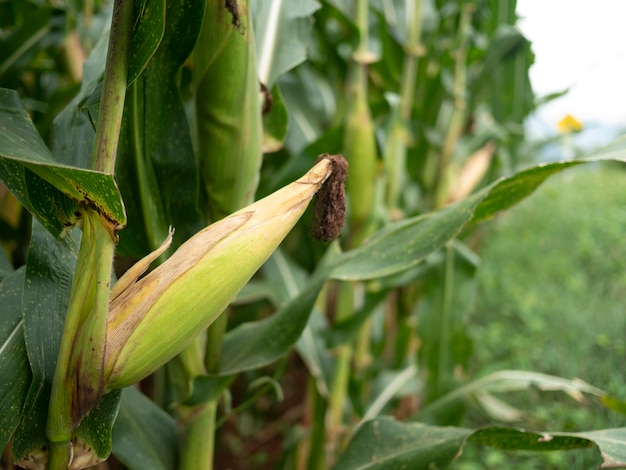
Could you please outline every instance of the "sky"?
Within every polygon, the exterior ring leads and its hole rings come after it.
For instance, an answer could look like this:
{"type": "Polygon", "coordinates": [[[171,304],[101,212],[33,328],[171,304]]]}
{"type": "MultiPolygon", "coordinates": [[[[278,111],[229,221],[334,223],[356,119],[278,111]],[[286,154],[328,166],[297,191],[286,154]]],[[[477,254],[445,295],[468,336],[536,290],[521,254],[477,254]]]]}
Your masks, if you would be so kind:
{"type": "Polygon", "coordinates": [[[519,27],[532,44],[536,62],[530,69],[531,82],[536,94],[540,96],[570,88],[568,95],[544,106],[530,125],[534,132],[545,135],[554,133],[559,120],[569,113],[581,121],[584,127],[584,138],[589,145],[600,145],[608,143],[617,135],[626,130],[626,28],[624,24],[626,17],[626,0],[517,0],[517,12],[520,17],[519,27]]]}

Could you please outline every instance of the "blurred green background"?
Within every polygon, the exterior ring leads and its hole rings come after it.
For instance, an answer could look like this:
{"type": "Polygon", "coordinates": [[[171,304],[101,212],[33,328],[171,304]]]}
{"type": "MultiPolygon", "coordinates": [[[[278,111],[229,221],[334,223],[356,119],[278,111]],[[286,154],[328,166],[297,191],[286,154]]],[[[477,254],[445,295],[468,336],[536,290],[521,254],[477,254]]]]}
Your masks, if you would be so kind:
{"type": "MultiPolygon", "coordinates": [[[[533,196],[481,228],[482,261],[478,273],[478,292],[476,305],[468,321],[468,328],[475,343],[472,375],[477,376],[503,369],[524,369],[570,378],[579,378],[601,387],[618,398],[626,396],[626,385],[623,374],[626,331],[626,319],[623,306],[626,299],[626,245],[623,241],[626,230],[626,187],[623,183],[625,167],[621,165],[581,166],[548,180],[533,196]]],[[[608,410],[590,399],[578,404],[564,393],[533,391],[498,396],[520,411],[520,418],[509,423],[531,429],[574,431],[620,427],[626,424],[624,417],[608,410]]],[[[452,468],[468,470],[483,468],[597,468],[601,460],[596,450],[543,453],[507,452],[469,446],[464,455],[452,468]]],[[[474,426],[486,425],[491,420],[475,406],[467,415],[467,424],[474,426]]]]}

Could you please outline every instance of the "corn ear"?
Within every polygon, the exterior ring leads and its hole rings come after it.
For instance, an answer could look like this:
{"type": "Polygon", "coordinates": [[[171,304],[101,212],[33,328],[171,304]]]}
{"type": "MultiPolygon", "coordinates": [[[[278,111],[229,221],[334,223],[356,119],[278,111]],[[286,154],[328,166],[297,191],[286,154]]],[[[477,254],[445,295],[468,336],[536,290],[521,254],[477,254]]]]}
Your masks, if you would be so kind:
{"type": "Polygon", "coordinates": [[[105,376],[106,390],[129,386],[150,374],[181,351],[198,333],[217,318],[256,271],[268,258],[299,219],[313,196],[333,171],[330,159],[322,159],[302,178],[259,201],[209,226],[184,243],[167,261],[134,284],[125,279],[123,288],[116,291],[110,304],[107,326],[107,340],[105,358],[105,376]]]}
{"type": "Polygon", "coordinates": [[[218,220],[253,201],[262,160],[262,123],[260,87],[257,77],[253,30],[249,17],[247,1],[234,2],[207,2],[203,25],[193,57],[194,63],[194,84],[196,88],[195,110],[198,151],[202,177],[208,201],[207,215],[210,221],[218,220]]]}
{"type": "Polygon", "coordinates": [[[352,225],[351,230],[358,233],[373,215],[374,199],[375,188],[378,170],[377,155],[377,147],[374,128],[367,100],[366,64],[353,64],[348,92],[350,100],[345,124],[344,151],[350,166],[351,177],[347,182],[347,189],[350,197],[351,219],[352,225]]]}

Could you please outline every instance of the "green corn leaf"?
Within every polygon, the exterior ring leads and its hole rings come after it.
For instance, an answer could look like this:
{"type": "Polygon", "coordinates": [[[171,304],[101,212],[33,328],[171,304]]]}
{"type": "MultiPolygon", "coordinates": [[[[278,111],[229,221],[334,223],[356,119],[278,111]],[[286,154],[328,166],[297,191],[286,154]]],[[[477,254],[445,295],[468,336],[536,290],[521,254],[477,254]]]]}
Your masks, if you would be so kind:
{"type": "MultiPolygon", "coordinates": [[[[295,345],[296,350],[315,380],[319,393],[328,397],[332,374],[332,363],[333,359],[327,349],[324,334],[328,329],[328,322],[322,312],[314,309],[308,320],[306,325],[295,345]]],[[[264,266],[263,270],[268,283],[271,283],[272,289],[280,298],[279,306],[283,306],[296,297],[301,291],[307,287],[308,279],[305,271],[283,254],[282,250],[277,250],[264,266]]]]}
{"type": "Polygon", "coordinates": [[[587,439],[598,446],[602,455],[604,468],[626,468],[626,428],[617,428],[613,429],[607,429],[573,433],[573,436],[587,439]]]}
{"type": "Polygon", "coordinates": [[[10,275],[14,270],[12,265],[4,249],[0,249],[0,281],[1,281],[10,275]]]}
{"type": "Polygon", "coordinates": [[[124,226],[126,219],[123,204],[113,176],[97,172],[70,167],[54,161],[50,152],[37,132],[15,92],[10,90],[0,89],[0,177],[25,207],[36,215],[47,229],[56,236],[60,235],[63,229],[75,222],[72,216],[77,202],[94,207],[117,227],[124,226]]]}
{"type": "Polygon", "coordinates": [[[457,236],[477,206],[485,197],[486,193],[479,193],[446,208],[426,215],[408,219],[388,225],[374,234],[371,239],[360,247],[345,254],[345,260],[333,272],[333,278],[347,280],[366,280],[391,275],[406,270],[420,263],[426,256],[442,247],[450,240],[457,236]]]}
{"type": "MultiPolygon", "coordinates": [[[[94,132],[100,92],[99,88],[104,70],[108,39],[108,28],[102,35],[84,65],[84,76],[79,93],[57,117],[54,122],[53,154],[60,165],[49,161],[50,154],[30,123],[17,123],[6,130],[0,125],[0,153],[2,157],[15,158],[15,162],[3,161],[0,175],[15,194],[21,194],[20,200],[30,211],[35,213],[52,234],[58,235],[67,225],[72,225],[75,201],[92,202],[108,217],[119,225],[124,225],[126,219],[123,205],[112,177],[85,170],[81,172],[65,165],[87,169],[91,165],[94,132]],[[36,197],[28,194],[30,187],[24,181],[27,177],[22,175],[22,166],[28,168],[31,160],[39,166],[31,169],[43,181],[37,183],[36,197]],[[19,148],[9,147],[9,139],[24,143],[19,148]],[[55,187],[67,196],[56,194],[55,187]],[[48,199],[52,199],[54,203],[48,208],[48,199]],[[47,188],[46,181],[52,186],[47,188]],[[63,201],[68,195],[70,200],[63,201]]],[[[131,43],[131,66],[129,80],[135,80],[150,60],[161,40],[164,23],[165,0],[144,0],[137,8],[136,26],[131,43]]],[[[7,98],[7,105],[3,104],[5,92],[0,90],[0,112],[4,113],[8,110],[17,115],[23,114],[21,104],[8,101],[14,97],[7,98]]],[[[2,120],[8,124],[12,121],[2,120]]]]}
{"type": "MultiPolygon", "coordinates": [[[[530,371],[510,370],[502,370],[480,378],[454,390],[423,407],[417,416],[417,420],[424,421],[439,420],[441,415],[454,406],[462,402],[468,402],[471,398],[485,392],[490,393],[503,393],[520,391],[535,388],[544,391],[560,391],[581,402],[585,394],[601,399],[610,397],[605,392],[579,379],[570,380],[554,376],[530,371]]],[[[618,400],[612,399],[613,403],[620,403],[618,400]]]]}
{"type": "Polygon", "coordinates": [[[160,43],[164,34],[166,18],[166,0],[143,0],[135,2],[134,9],[135,24],[131,39],[129,68],[128,71],[128,85],[132,84],[140,75],[152,58],[160,43]]]}
{"type": "Polygon", "coordinates": [[[624,468],[626,464],[626,428],[618,428],[587,432],[569,433],[547,433],[495,426],[475,430],[452,427],[429,426],[419,423],[400,423],[389,417],[381,417],[365,423],[360,427],[344,452],[333,467],[334,470],[355,469],[422,468],[446,468],[462,451],[465,443],[470,442],[510,450],[543,451],[587,448],[595,445],[599,448],[604,462],[602,468],[624,468]]]}
{"type": "Polygon", "coordinates": [[[100,95],[108,45],[109,32],[107,28],[93,47],[83,66],[83,78],[79,92],[54,119],[53,126],[52,152],[56,160],[67,165],[88,169],[91,165],[95,134],[95,124],[98,118],[100,95]]]}
{"type": "Polygon", "coordinates": [[[0,285],[0,303],[3,307],[0,311],[0,376],[2,380],[0,384],[0,448],[4,449],[20,420],[21,411],[31,380],[31,375],[24,338],[21,305],[25,276],[24,269],[20,269],[4,279],[0,285]]]}
{"type": "Polygon", "coordinates": [[[250,4],[255,32],[255,39],[257,46],[257,60],[260,80],[269,90],[273,87],[278,77],[302,62],[306,59],[306,48],[313,24],[312,15],[321,5],[311,0],[300,0],[294,1],[278,0],[271,2],[260,0],[253,0],[250,4]]]}
{"type": "Polygon", "coordinates": [[[33,14],[29,16],[29,20],[25,22],[19,27],[4,37],[0,42],[0,77],[4,74],[21,58],[44,36],[48,33],[51,27],[50,20],[52,12],[51,8],[46,7],[37,9],[33,14]]]}
{"type": "Polygon", "coordinates": [[[351,470],[364,469],[413,468],[417,469],[445,468],[453,461],[466,439],[471,434],[470,430],[429,426],[416,423],[407,424],[398,422],[389,417],[381,417],[367,422],[360,427],[343,453],[333,467],[334,470],[353,469],[351,470]]]}
{"type": "Polygon", "coordinates": [[[502,180],[490,186],[488,195],[480,204],[476,209],[472,217],[473,222],[481,221],[486,219],[498,212],[508,208],[532,194],[536,188],[552,175],[561,171],[566,168],[580,165],[584,161],[571,161],[569,162],[557,162],[536,166],[520,172],[510,178],[502,180]]]}
{"type": "Polygon", "coordinates": [[[25,403],[21,422],[14,437],[13,451],[15,460],[19,460],[27,455],[40,455],[47,444],[44,430],[47,418],[48,404],[62,333],[77,252],[77,241],[71,236],[56,241],[38,222],[34,220],[25,276],[25,287],[22,299],[22,313],[24,320],[24,336],[33,378],[25,403]]]}
{"type": "Polygon", "coordinates": [[[193,48],[200,28],[204,3],[197,0],[187,0],[183,2],[168,2],[166,29],[158,49],[140,77],[130,86],[127,94],[125,115],[117,162],[116,173],[129,215],[129,225],[120,235],[119,251],[124,254],[139,257],[157,248],[167,236],[170,225],[176,228],[175,247],[201,228],[197,204],[199,188],[198,171],[190,135],[190,131],[177,82],[177,74],[193,48]]]}
{"type": "Polygon", "coordinates": [[[306,281],[308,276],[306,271],[285,255],[279,247],[262,267],[263,273],[269,288],[278,305],[284,305],[297,296],[301,289],[306,285],[306,281]]]}
{"type": "Polygon", "coordinates": [[[175,420],[139,391],[133,388],[127,388],[122,391],[122,397],[119,412],[113,430],[113,454],[131,470],[141,470],[149,468],[155,470],[175,470],[177,466],[177,436],[175,420]]]}
{"type": "Polygon", "coordinates": [[[548,451],[551,450],[565,450],[590,447],[594,444],[587,439],[582,437],[585,433],[543,433],[495,426],[476,430],[471,436],[469,440],[479,444],[510,450],[548,451]]]}
{"type": "Polygon", "coordinates": [[[92,410],[81,422],[76,431],[74,446],[74,452],[75,456],[81,455],[81,450],[84,451],[84,458],[92,459],[90,463],[85,465],[96,464],[107,459],[112,451],[113,441],[112,433],[114,424],[118,415],[118,410],[120,406],[121,390],[115,390],[103,396],[97,407],[92,410]]]}

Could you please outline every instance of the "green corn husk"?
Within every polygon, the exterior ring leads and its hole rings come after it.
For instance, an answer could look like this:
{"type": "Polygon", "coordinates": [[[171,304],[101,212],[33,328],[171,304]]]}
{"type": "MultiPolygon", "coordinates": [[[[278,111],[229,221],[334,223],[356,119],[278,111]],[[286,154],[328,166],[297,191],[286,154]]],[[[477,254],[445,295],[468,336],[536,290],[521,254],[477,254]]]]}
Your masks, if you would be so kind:
{"type": "Polygon", "coordinates": [[[134,282],[141,273],[167,246],[167,242],[120,279],[113,291],[107,322],[107,338],[104,368],[106,391],[131,385],[149,375],[177,354],[201,331],[217,318],[256,271],[274,251],[302,215],[311,199],[332,171],[332,163],[324,158],[299,180],[209,226],[184,243],[166,262],[138,281],[134,282]]]}
{"type": "Polygon", "coordinates": [[[372,216],[374,204],[375,187],[378,169],[377,158],[377,148],[373,123],[367,101],[366,90],[366,77],[365,66],[361,64],[354,64],[352,70],[348,93],[350,101],[347,116],[344,138],[344,151],[350,166],[351,177],[347,182],[347,188],[350,199],[352,232],[360,230],[372,216]]]}
{"type": "Polygon", "coordinates": [[[194,54],[194,84],[196,89],[195,110],[199,160],[208,203],[207,213],[209,220],[216,221],[250,203],[254,199],[262,157],[262,119],[260,97],[260,87],[257,77],[252,25],[249,21],[247,2],[240,1],[232,6],[237,16],[225,8],[224,2],[207,2],[203,25],[194,54]]]}

